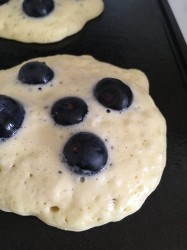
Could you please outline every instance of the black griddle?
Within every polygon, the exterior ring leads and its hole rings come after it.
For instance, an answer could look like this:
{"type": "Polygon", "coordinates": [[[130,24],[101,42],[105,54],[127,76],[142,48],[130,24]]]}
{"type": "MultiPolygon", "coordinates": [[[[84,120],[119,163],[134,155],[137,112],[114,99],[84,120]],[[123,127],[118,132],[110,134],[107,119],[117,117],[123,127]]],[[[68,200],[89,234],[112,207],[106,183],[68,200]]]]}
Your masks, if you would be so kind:
{"type": "Polygon", "coordinates": [[[0,38],[0,69],[5,69],[11,67],[31,58],[59,54],[71,54],[76,55],[89,54],[99,60],[111,63],[120,67],[129,68],[138,68],[146,73],[150,82],[150,94],[165,117],[168,125],[167,138],[168,145],[167,152],[167,164],[160,185],[148,198],[139,211],[117,223],[112,223],[80,233],[67,232],[48,226],[34,217],[23,217],[10,213],[0,212],[0,250],[106,250],[187,250],[187,48],[167,1],[163,0],[105,0],[105,12],[99,17],[89,22],[82,31],[60,42],[46,45],[26,44],[0,38]]]}

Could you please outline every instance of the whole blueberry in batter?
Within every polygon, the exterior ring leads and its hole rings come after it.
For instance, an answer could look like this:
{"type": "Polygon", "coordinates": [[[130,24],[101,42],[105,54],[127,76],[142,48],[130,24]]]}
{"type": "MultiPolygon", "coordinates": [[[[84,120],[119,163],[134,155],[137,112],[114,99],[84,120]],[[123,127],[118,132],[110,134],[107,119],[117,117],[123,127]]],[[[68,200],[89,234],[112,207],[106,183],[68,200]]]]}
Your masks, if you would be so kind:
{"type": "Polygon", "coordinates": [[[67,142],[64,147],[63,152],[63,158],[67,165],[70,170],[78,174],[83,175],[92,175],[97,173],[103,169],[107,163],[108,155],[107,149],[103,141],[96,135],[92,133],[86,132],[79,132],[71,137],[67,142]]]}
{"type": "Polygon", "coordinates": [[[9,138],[17,132],[17,131],[21,126],[23,122],[25,114],[25,111],[22,104],[16,100],[8,96],[4,95],[0,95],[0,139],[3,140],[7,138],[9,138]]]}
{"type": "Polygon", "coordinates": [[[24,0],[23,3],[22,8],[23,6],[23,10],[28,16],[37,18],[39,17],[43,17],[49,14],[54,8],[54,4],[53,0],[24,0]]]}
{"type": "Polygon", "coordinates": [[[54,72],[43,62],[33,61],[34,62],[29,62],[23,65],[20,70],[18,76],[18,78],[22,83],[31,85],[44,84],[45,84],[52,80],[54,76],[54,72]]]}
{"type": "Polygon", "coordinates": [[[86,103],[81,99],[77,97],[65,97],[54,103],[54,104],[51,111],[51,114],[55,122],[60,125],[70,125],[77,124],[83,121],[84,118],[88,111],[88,109],[86,103]]]}
{"type": "Polygon", "coordinates": [[[124,83],[118,79],[112,78],[104,78],[98,82],[94,90],[94,95],[95,97],[99,102],[100,103],[107,108],[115,110],[122,110],[126,109],[130,106],[132,102],[133,96],[131,89],[124,83]]]}

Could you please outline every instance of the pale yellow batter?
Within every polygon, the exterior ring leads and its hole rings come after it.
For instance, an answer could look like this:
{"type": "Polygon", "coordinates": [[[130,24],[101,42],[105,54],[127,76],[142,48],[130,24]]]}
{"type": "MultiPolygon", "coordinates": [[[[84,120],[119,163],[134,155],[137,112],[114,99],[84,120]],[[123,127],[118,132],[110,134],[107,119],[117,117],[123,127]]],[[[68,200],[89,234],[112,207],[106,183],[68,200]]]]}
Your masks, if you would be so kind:
{"type": "Polygon", "coordinates": [[[76,33],[82,29],[86,22],[94,18],[103,12],[104,5],[102,0],[54,0],[55,5],[54,10],[44,17],[38,18],[30,17],[23,12],[22,6],[23,0],[10,0],[10,1],[0,6],[0,37],[11,39],[27,43],[49,43],[59,41],[71,35],[76,33]]]}
{"type": "Polygon", "coordinates": [[[18,75],[21,65],[7,70],[0,71],[0,94],[8,95],[20,101],[24,106],[26,115],[22,126],[14,136],[0,144],[0,209],[5,211],[12,212],[22,215],[35,215],[47,224],[66,230],[81,231],[113,221],[118,221],[138,210],[148,196],[158,185],[166,162],[166,125],[163,117],[148,94],[148,80],[143,73],[135,69],[127,70],[105,63],[100,62],[89,56],[83,56],[79,57],[66,55],[59,55],[51,57],[33,59],[45,63],[53,70],[55,75],[52,81],[43,86],[35,86],[23,84],[18,80],[18,75]],[[65,165],[60,156],[65,143],[71,136],[80,131],[92,132],[97,135],[104,141],[108,151],[108,161],[103,171],[92,176],[82,176],[72,173],[65,165]],[[106,77],[117,78],[124,82],[131,88],[134,98],[132,104],[127,110],[106,112],[105,108],[94,98],[93,89],[99,80],[106,77]],[[50,114],[51,107],[56,100],[68,96],[76,96],[82,98],[88,106],[88,113],[82,123],[70,126],[55,126],[50,114]]]}

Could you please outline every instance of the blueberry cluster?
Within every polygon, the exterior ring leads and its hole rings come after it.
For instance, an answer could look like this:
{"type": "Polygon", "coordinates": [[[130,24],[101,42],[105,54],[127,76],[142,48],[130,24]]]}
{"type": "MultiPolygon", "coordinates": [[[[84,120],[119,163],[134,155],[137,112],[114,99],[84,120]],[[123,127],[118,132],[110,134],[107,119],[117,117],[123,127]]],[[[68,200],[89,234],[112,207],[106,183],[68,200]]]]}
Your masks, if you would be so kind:
{"type": "MultiPolygon", "coordinates": [[[[103,141],[95,134],[87,132],[81,132],[72,136],[65,145],[62,154],[62,159],[73,172],[84,175],[92,175],[102,170],[106,164],[108,157],[107,149],[103,141]]],[[[108,109],[118,111],[122,111],[128,108],[132,104],[133,95],[130,88],[120,80],[113,78],[102,78],[96,85],[93,90],[93,94],[96,100],[103,106],[108,109]]],[[[77,124],[83,121],[88,111],[88,107],[84,100],[80,98],[72,96],[64,97],[54,103],[51,109],[51,117],[57,125],[64,126],[69,126],[77,124]]],[[[0,95],[0,139],[3,141],[13,136],[20,128],[24,120],[25,112],[23,105],[17,100],[5,95],[0,95]]],[[[31,85],[46,84],[52,80],[54,76],[54,71],[43,62],[33,61],[25,64],[21,67],[18,74],[18,78],[21,83],[31,85]]]]}

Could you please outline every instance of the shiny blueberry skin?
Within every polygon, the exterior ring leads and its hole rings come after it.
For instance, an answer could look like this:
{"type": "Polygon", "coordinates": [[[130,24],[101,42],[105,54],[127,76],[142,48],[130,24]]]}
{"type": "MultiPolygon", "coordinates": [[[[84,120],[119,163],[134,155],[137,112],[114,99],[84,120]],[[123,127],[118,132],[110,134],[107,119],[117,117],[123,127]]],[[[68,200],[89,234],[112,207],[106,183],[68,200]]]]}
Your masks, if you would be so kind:
{"type": "Polygon", "coordinates": [[[8,2],[10,0],[0,0],[0,5],[2,5],[8,2]]]}
{"type": "Polygon", "coordinates": [[[28,16],[37,18],[46,16],[47,15],[54,9],[54,4],[53,0],[24,0],[22,6],[23,10],[28,16]]]}
{"type": "Polygon", "coordinates": [[[0,139],[3,140],[9,138],[14,135],[21,126],[23,122],[25,114],[25,111],[21,103],[20,103],[16,100],[10,97],[4,95],[0,95],[0,139]]]}
{"type": "Polygon", "coordinates": [[[88,109],[86,103],[81,99],[77,97],[65,97],[54,103],[54,104],[51,111],[51,115],[54,120],[56,124],[61,125],[65,125],[63,126],[77,124],[83,121],[84,118],[88,111],[88,109]]]}
{"type": "Polygon", "coordinates": [[[18,78],[22,83],[32,85],[45,84],[52,80],[54,76],[54,72],[43,62],[33,61],[34,62],[29,62],[23,65],[20,70],[18,76],[18,78]]]}
{"type": "Polygon", "coordinates": [[[111,109],[121,111],[119,110],[124,110],[128,108],[131,104],[132,103],[133,95],[131,89],[124,83],[118,79],[112,78],[104,78],[98,82],[94,90],[94,95],[95,97],[99,102],[101,104],[105,107],[111,109]]]}
{"type": "Polygon", "coordinates": [[[77,174],[84,175],[92,175],[97,173],[102,170],[105,166],[107,162],[108,157],[108,153],[106,147],[104,143],[99,137],[94,134],[87,132],[81,132],[72,136],[67,142],[63,150],[63,158],[66,163],[68,168],[73,172],[77,174]]]}

